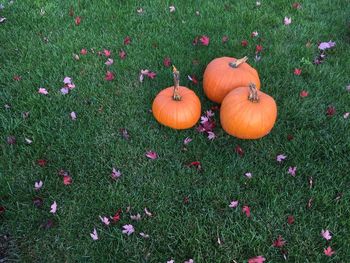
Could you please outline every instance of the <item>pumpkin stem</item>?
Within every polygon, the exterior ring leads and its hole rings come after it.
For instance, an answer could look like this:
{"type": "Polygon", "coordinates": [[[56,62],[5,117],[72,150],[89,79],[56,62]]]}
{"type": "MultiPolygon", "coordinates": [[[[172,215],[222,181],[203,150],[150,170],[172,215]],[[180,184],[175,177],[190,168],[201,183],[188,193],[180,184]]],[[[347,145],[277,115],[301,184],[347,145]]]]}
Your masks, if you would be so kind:
{"type": "Polygon", "coordinates": [[[255,103],[259,102],[259,98],[258,93],[256,87],[254,83],[250,83],[249,86],[250,91],[249,93],[248,100],[254,103],[255,103]]]}
{"type": "Polygon", "coordinates": [[[233,68],[236,68],[240,65],[248,60],[248,57],[246,56],[240,59],[235,60],[237,61],[231,62],[230,61],[229,66],[233,68]]]}
{"type": "Polygon", "coordinates": [[[180,101],[181,100],[181,96],[178,91],[179,85],[180,76],[179,71],[175,68],[177,67],[173,66],[174,85],[173,99],[177,101],[180,101]]]}

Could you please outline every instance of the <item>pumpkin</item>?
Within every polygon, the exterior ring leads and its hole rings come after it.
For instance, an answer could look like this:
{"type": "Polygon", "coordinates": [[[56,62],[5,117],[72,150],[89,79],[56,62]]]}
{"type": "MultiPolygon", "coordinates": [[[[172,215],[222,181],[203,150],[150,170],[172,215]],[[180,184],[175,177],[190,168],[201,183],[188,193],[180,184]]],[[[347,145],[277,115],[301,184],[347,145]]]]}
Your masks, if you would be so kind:
{"type": "Polygon", "coordinates": [[[207,97],[211,100],[217,103],[221,103],[225,96],[233,89],[238,87],[247,86],[251,83],[254,83],[258,90],[260,87],[260,81],[259,76],[256,70],[248,64],[246,62],[248,58],[246,57],[240,59],[236,59],[231,57],[221,57],[213,60],[208,64],[205,70],[203,78],[203,85],[204,91],[207,97]]]}
{"type": "Polygon", "coordinates": [[[223,129],[229,134],[241,139],[258,139],[268,134],[273,127],[277,117],[277,107],[274,99],[270,96],[256,89],[255,84],[250,84],[249,87],[240,87],[233,90],[225,97],[221,105],[220,112],[220,121],[223,129]]]}
{"type": "Polygon", "coordinates": [[[160,123],[171,128],[176,129],[185,129],[193,127],[196,124],[200,117],[201,111],[201,104],[199,99],[195,93],[191,90],[183,86],[179,86],[179,78],[180,80],[179,71],[173,66],[174,85],[163,90],[156,96],[153,102],[152,109],[153,114],[156,120],[160,123]]]}

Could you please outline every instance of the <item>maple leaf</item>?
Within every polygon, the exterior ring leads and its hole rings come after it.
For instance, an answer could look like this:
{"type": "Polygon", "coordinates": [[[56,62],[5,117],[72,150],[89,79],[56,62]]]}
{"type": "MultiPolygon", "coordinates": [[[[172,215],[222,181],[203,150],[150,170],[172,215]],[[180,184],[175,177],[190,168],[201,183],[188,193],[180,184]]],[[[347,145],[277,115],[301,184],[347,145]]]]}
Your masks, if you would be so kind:
{"type": "Polygon", "coordinates": [[[246,205],[244,207],[243,205],[242,212],[244,212],[248,218],[249,216],[250,218],[251,213],[250,215],[250,207],[246,205]]]}
{"type": "Polygon", "coordinates": [[[19,81],[23,78],[22,77],[18,75],[14,75],[13,78],[13,80],[18,81],[19,81]]]}
{"type": "Polygon", "coordinates": [[[302,71],[303,70],[299,68],[295,68],[294,71],[294,75],[298,75],[297,76],[301,75],[302,71]]]}
{"type": "Polygon", "coordinates": [[[114,78],[114,73],[113,73],[109,71],[107,71],[105,76],[105,80],[110,81],[112,81],[114,78]]]}
{"type": "Polygon", "coordinates": [[[37,159],[37,164],[42,167],[45,167],[47,163],[47,160],[43,159],[39,159],[38,161],[37,159]]]}
{"type": "Polygon", "coordinates": [[[146,73],[147,77],[152,78],[150,79],[154,79],[156,77],[156,73],[154,72],[149,71],[149,72],[146,73]]]}
{"type": "Polygon", "coordinates": [[[170,67],[172,63],[171,64],[171,59],[169,57],[165,57],[163,60],[163,65],[166,67],[170,67]]]}
{"type": "Polygon", "coordinates": [[[197,161],[194,161],[186,165],[189,167],[193,167],[192,166],[196,168],[197,170],[201,170],[201,162],[197,161]]]}
{"type": "Polygon", "coordinates": [[[323,51],[327,49],[333,48],[336,44],[335,42],[330,41],[328,42],[321,42],[318,47],[319,49],[323,51]]]}
{"type": "Polygon", "coordinates": [[[87,51],[84,47],[82,50],[81,48],[80,54],[82,55],[86,55],[87,53],[87,51]]]}
{"type": "Polygon", "coordinates": [[[241,43],[242,46],[244,47],[248,46],[248,41],[246,40],[242,40],[241,43]]]}
{"type": "Polygon", "coordinates": [[[145,155],[147,157],[150,159],[154,160],[158,158],[158,156],[156,152],[152,151],[147,151],[145,155]]]}
{"type": "Polygon", "coordinates": [[[119,57],[123,60],[126,58],[127,54],[124,50],[120,50],[119,53],[119,57]]]}
{"type": "Polygon", "coordinates": [[[128,37],[125,37],[123,42],[125,46],[126,45],[129,45],[131,42],[131,37],[127,36],[128,37]]]}
{"type": "Polygon", "coordinates": [[[114,63],[114,60],[112,58],[108,58],[106,62],[105,61],[105,65],[110,66],[114,63]]]}
{"type": "Polygon", "coordinates": [[[72,177],[67,175],[64,175],[63,177],[63,181],[64,185],[70,185],[72,182],[72,177]]]}
{"type": "Polygon", "coordinates": [[[206,137],[210,140],[213,140],[217,137],[215,133],[211,131],[208,131],[207,134],[208,136],[206,137]]]}
{"type": "Polygon", "coordinates": [[[279,154],[278,156],[277,154],[276,161],[280,163],[284,161],[287,157],[287,156],[283,154],[279,154]]]}
{"type": "Polygon", "coordinates": [[[287,17],[285,17],[284,20],[284,25],[290,25],[292,21],[290,16],[289,18],[287,17]]]}
{"type": "Polygon", "coordinates": [[[289,173],[290,175],[295,176],[296,175],[297,167],[289,167],[288,171],[288,175],[289,173]]]}
{"type": "Polygon", "coordinates": [[[295,220],[293,215],[289,215],[287,218],[287,222],[289,225],[294,224],[295,220]]]}
{"type": "Polygon", "coordinates": [[[305,98],[303,97],[307,97],[309,93],[307,91],[303,90],[300,92],[300,97],[305,98]]]}
{"type": "Polygon", "coordinates": [[[324,250],[324,254],[329,257],[331,257],[335,252],[335,250],[334,252],[330,246],[329,246],[325,249],[324,250]]]}
{"type": "Polygon", "coordinates": [[[106,57],[110,57],[111,55],[111,51],[106,49],[105,50],[104,48],[103,53],[106,57]]]}
{"type": "Polygon", "coordinates": [[[56,201],[54,201],[50,208],[51,208],[50,213],[55,214],[57,210],[57,205],[56,201]]]}
{"type": "Polygon", "coordinates": [[[276,247],[280,248],[284,246],[286,242],[280,234],[277,239],[273,242],[273,246],[276,247]]]}
{"type": "Polygon", "coordinates": [[[120,170],[116,170],[113,166],[111,176],[113,180],[115,180],[121,177],[121,173],[120,170]]]}
{"type": "Polygon", "coordinates": [[[229,206],[231,208],[236,208],[238,206],[239,202],[238,200],[235,200],[231,201],[231,202],[229,206]]]}
{"type": "Polygon", "coordinates": [[[103,216],[104,217],[99,216],[100,219],[103,224],[108,226],[110,223],[109,219],[107,217],[103,216]]]}
{"type": "Polygon", "coordinates": [[[244,155],[244,151],[238,144],[235,148],[235,152],[242,157],[244,155]]]}
{"type": "Polygon", "coordinates": [[[328,106],[326,111],[326,115],[329,116],[333,116],[336,112],[336,110],[334,106],[328,106]]]}
{"type": "Polygon", "coordinates": [[[115,223],[119,221],[121,217],[121,213],[122,211],[123,210],[119,209],[118,210],[113,217],[110,218],[113,220],[114,224],[115,223]]]}
{"type": "Polygon", "coordinates": [[[202,45],[207,46],[209,45],[210,40],[208,36],[203,35],[199,40],[200,41],[202,45]]]}
{"type": "Polygon", "coordinates": [[[94,240],[94,241],[99,239],[98,234],[96,228],[94,228],[92,233],[90,233],[91,238],[94,240]]]}
{"type": "Polygon", "coordinates": [[[48,93],[48,91],[44,88],[39,88],[38,93],[40,94],[47,95],[48,93]]]}
{"type": "Polygon", "coordinates": [[[327,230],[323,230],[322,228],[321,235],[322,237],[328,241],[332,239],[332,236],[329,230],[325,229],[327,230]]]}
{"type": "Polygon", "coordinates": [[[126,225],[124,225],[123,228],[125,230],[122,230],[122,233],[129,235],[128,236],[132,234],[132,232],[133,234],[135,230],[133,226],[134,225],[128,224],[126,225]]]}
{"type": "Polygon", "coordinates": [[[266,259],[262,256],[258,256],[253,258],[248,259],[248,263],[264,263],[264,262],[266,259]]]}
{"type": "Polygon", "coordinates": [[[261,45],[256,45],[256,53],[258,53],[262,51],[263,50],[263,46],[261,45]]]}
{"type": "Polygon", "coordinates": [[[34,186],[36,191],[40,190],[42,188],[43,184],[43,183],[40,179],[40,181],[35,182],[34,186]]]}
{"type": "Polygon", "coordinates": [[[77,26],[80,25],[81,21],[81,17],[79,16],[78,15],[75,19],[75,23],[77,26]]]}

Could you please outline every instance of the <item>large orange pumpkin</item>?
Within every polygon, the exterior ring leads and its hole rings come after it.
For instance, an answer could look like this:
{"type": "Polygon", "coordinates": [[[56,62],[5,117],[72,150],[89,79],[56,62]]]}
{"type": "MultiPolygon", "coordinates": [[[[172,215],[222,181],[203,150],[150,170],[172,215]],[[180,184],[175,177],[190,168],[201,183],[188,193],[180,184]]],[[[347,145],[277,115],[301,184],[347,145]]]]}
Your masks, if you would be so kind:
{"type": "Polygon", "coordinates": [[[193,127],[196,124],[200,117],[201,111],[201,104],[199,99],[195,93],[191,90],[183,86],[179,86],[179,72],[174,66],[173,70],[174,80],[174,86],[166,88],[159,93],[156,97],[153,102],[152,109],[153,114],[157,121],[166,126],[176,129],[185,129],[193,127]]]}
{"type": "Polygon", "coordinates": [[[260,81],[259,76],[256,70],[248,64],[246,62],[248,58],[236,59],[232,57],[221,57],[213,60],[208,64],[205,70],[203,78],[203,85],[204,91],[207,97],[211,100],[217,103],[221,103],[225,96],[233,89],[240,87],[247,86],[251,83],[254,83],[258,90],[260,87],[260,81]]]}
{"type": "Polygon", "coordinates": [[[257,90],[254,84],[250,84],[249,87],[240,87],[233,90],[225,97],[221,105],[220,112],[220,119],[222,127],[227,133],[241,139],[258,139],[268,134],[273,127],[277,117],[277,107],[273,98],[262,92],[257,90]]]}

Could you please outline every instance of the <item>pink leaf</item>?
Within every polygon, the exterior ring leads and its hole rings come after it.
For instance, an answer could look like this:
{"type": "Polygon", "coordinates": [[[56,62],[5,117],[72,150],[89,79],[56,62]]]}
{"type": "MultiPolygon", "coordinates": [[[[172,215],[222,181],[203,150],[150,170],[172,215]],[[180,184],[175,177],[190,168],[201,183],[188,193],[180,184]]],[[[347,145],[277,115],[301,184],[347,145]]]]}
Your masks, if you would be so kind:
{"type": "Polygon", "coordinates": [[[91,238],[94,240],[94,241],[99,239],[97,232],[98,231],[94,228],[92,233],[90,233],[91,238]]]}
{"type": "Polygon", "coordinates": [[[124,50],[120,50],[119,52],[119,56],[123,61],[125,59],[127,54],[126,53],[124,50]]]}
{"type": "Polygon", "coordinates": [[[34,183],[36,184],[33,186],[35,186],[35,190],[37,191],[41,189],[43,185],[43,183],[40,179],[40,181],[34,183]]]}
{"type": "Polygon", "coordinates": [[[202,45],[207,46],[209,45],[210,40],[208,36],[203,35],[203,37],[202,35],[200,39],[199,39],[202,45]]]}
{"type": "Polygon", "coordinates": [[[55,214],[57,210],[57,205],[56,201],[54,201],[50,208],[51,208],[50,213],[55,214]]]}
{"type": "Polygon", "coordinates": [[[146,74],[149,78],[154,79],[156,77],[156,73],[154,72],[150,72],[152,71],[149,72],[146,74]]]}
{"type": "Polygon", "coordinates": [[[282,163],[287,157],[287,156],[283,154],[279,154],[278,156],[277,154],[276,160],[277,162],[282,163]]]}
{"type": "Polygon", "coordinates": [[[121,177],[121,173],[120,170],[116,170],[113,166],[111,176],[113,180],[115,180],[121,177]]]}
{"type": "Polygon", "coordinates": [[[298,75],[297,76],[301,75],[302,71],[303,70],[299,68],[295,68],[294,71],[294,75],[298,75]]]}
{"type": "Polygon", "coordinates": [[[82,55],[86,55],[87,53],[87,51],[84,47],[82,50],[81,48],[80,54],[82,55]]]}
{"type": "Polygon", "coordinates": [[[288,175],[289,173],[290,175],[295,176],[296,175],[297,167],[289,167],[288,171],[288,175]]]}
{"type": "Polygon", "coordinates": [[[253,177],[252,173],[250,172],[248,172],[244,174],[248,179],[249,177],[249,179],[253,177]]]}
{"type": "Polygon", "coordinates": [[[308,96],[308,92],[304,90],[300,92],[300,97],[302,97],[303,98],[308,96]]]}
{"type": "Polygon", "coordinates": [[[287,219],[287,221],[289,225],[294,224],[295,220],[293,215],[289,215],[287,219]]]}
{"type": "Polygon", "coordinates": [[[64,175],[63,177],[63,181],[64,185],[70,185],[72,182],[72,177],[67,175],[64,175]]]}
{"type": "Polygon", "coordinates": [[[216,138],[216,134],[214,132],[210,131],[209,131],[207,133],[208,136],[206,137],[210,140],[214,140],[216,138]]]}
{"type": "Polygon", "coordinates": [[[110,81],[112,81],[114,78],[114,74],[112,72],[108,71],[107,71],[105,76],[105,80],[110,81]]]}
{"type": "Polygon", "coordinates": [[[75,112],[71,112],[70,115],[71,119],[74,121],[75,121],[77,117],[75,112]]]}
{"type": "Polygon", "coordinates": [[[286,242],[280,234],[277,239],[273,242],[273,246],[275,247],[280,248],[284,246],[286,242]]]}
{"type": "Polygon", "coordinates": [[[189,144],[192,140],[190,137],[186,137],[183,142],[185,146],[186,145],[189,144]]]}
{"type": "Polygon", "coordinates": [[[66,76],[63,81],[64,84],[71,84],[72,83],[72,79],[71,78],[66,76]]]}
{"type": "Polygon", "coordinates": [[[260,34],[256,31],[255,31],[251,33],[251,37],[256,37],[260,34]]]}
{"type": "Polygon", "coordinates": [[[69,93],[69,88],[68,87],[64,87],[60,89],[61,94],[65,95],[69,93]]]}
{"type": "Polygon", "coordinates": [[[100,219],[103,224],[107,226],[111,223],[110,222],[108,218],[104,216],[103,217],[99,216],[100,219]]]}
{"type": "Polygon", "coordinates": [[[238,206],[239,202],[238,200],[235,200],[231,201],[231,202],[229,206],[231,208],[236,208],[238,206]]]}
{"type": "Polygon", "coordinates": [[[264,263],[264,262],[266,259],[262,256],[258,256],[253,258],[248,259],[248,263],[264,263]]]}
{"type": "Polygon", "coordinates": [[[111,55],[111,51],[106,49],[104,49],[103,52],[106,57],[112,56],[111,55]]]}
{"type": "Polygon", "coordinates": [[[287,17],[285,17],[284,20],[284,25],[290,25],[292,21],[290,16],[289,18],[287,17]]]}
{"type": "Polygon", "coordinates": [[[171,59],[169,57],[165,57],[163,61],[163,65],[166,67],[170,67],[171,65],[171,59]]]}
{"type": "Polygon", "coordinates": [[[158,158],[158,156],[156,152],[152,151],[147,151],[145,155],[147,157],[150,159],[154,160],[158,158]]]}
{"type": "Polygon", "coordinates": [[[114,62],[112,58],[108,58],[106,62],[105,61],[105,65],[110,66],[114,63],[114,62]]]}
{"type": "Polygon", "coordinates": [[[132,234],[132,232],[133,234],[135,230],[133,226],[134,225],[128,224],[126,225],[124,225],[123,228],[125,230],[122,230],[122,233],[129,235],[128,236],[132,234]]]}
{"type": "Polygon", "coordinates": [[[325,249],[324,250],[324,254],[329,257],[331,257],[335,252],[335,250],[334,252],[330,246],[329,246],[325,249]]]}
{"type": "Polygon", "coordinates": [[[322,228],[321,235],[322,237],[328,241],[331,240],[332,236],[329,230],[325,229],[327,230],[323,230],[322,228]]]}
{"type": "Polygon", "coordinates": [[[39,88],[38,93],[41,94],[47,95],[48,93],[48,91],[44,88],[39,88]]]}

